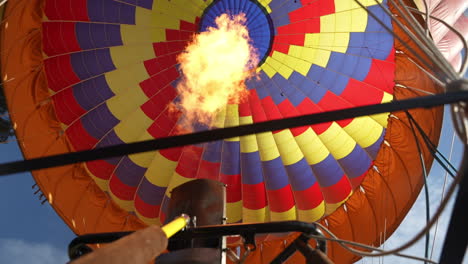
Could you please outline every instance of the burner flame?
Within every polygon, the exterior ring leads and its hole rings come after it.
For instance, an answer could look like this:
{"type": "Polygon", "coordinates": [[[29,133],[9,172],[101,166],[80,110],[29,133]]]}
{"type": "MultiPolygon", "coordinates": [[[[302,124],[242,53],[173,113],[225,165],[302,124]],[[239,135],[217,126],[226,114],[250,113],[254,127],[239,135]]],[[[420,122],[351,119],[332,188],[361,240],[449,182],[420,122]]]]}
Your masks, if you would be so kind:
{"type": "Polygon", "coordinates": [[[180,99],[172,105],[173,109],[181,112],[183,117],[180,124],[187,129],[193,130],[193,126],[197,123],[210,126],[217,114],[225,108],[227,104],[237,104],[246,99],[248,92],[245,85],[245,81],[256,76],[255,69],[259,61],[259,56],[256,50],[252,45],[246,25],[246,14],[232,16],[224,14],[216,18],[216,27],[210,27],[204,32],[197,34],[182,53],[178,57],[182,78],[177,87],[180,99]]]}

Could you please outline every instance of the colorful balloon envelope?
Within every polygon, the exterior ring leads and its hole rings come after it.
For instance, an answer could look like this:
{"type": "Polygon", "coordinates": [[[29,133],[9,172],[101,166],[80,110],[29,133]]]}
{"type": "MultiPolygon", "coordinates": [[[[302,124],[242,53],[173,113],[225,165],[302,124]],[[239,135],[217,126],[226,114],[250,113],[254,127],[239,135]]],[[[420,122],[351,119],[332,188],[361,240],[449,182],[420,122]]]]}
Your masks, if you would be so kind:
{"type": "MultiPolygon", "coordinates": [[[[183,116],[171,110],[170,104],[179,99],[177,88],[181,75],[177,58],[196,34],[214,25],[216,17],[226,13],[230,15],[245,14],[250,38],[261,59],[256,69],[258,77],[245,81],[249,96],[239,103],[228,103],[215,117],[213,128],[221,128],[391,101],[421,95],[405,87],[417,87],[434,93],[439,88],[409,59],[411,53],[393,37],[394,33],[406,40],[401,30],[395,26],[383,8],[393,9],[386,2],[362,1],[369,11],[360,8],[353,0],[317,0],[313,1],[259,0],[10,0],[6,8],[7,22],[2,29],[2,48],[11,51],[2,55],[2,76],[12,118],[25,159],[166,137],[183,133],[179,128],[183,116]]],[[[342,238],[378,245],[395,230],[419,193],[423,180],[414,138],[404,114],[394,113],[368,116],[221,140],[207,143],[106,159],[33,172],[36,181],[56,211],[77,234],[134,229],[163,222],[173,188],[193,179],[210,178],[227,184],[227,219],[228,223],[297,220],[310,222],[320,221],[342,238]]],[[[438,141],[441,123],[441,109],[424,109],[411,112],[433,141],[438,141]]],[[[265,261],[292,239],[292,235],[266,243],[250,260],[254,263],[265,261]]],[[[345,263],[358,258],[331,244],[329,254],[338,263],[345,263]]],[[[433,161],[425,151],[427,165],[433,161]]],[[[196,125],[196,131],[209,128],[196,125]]]]}

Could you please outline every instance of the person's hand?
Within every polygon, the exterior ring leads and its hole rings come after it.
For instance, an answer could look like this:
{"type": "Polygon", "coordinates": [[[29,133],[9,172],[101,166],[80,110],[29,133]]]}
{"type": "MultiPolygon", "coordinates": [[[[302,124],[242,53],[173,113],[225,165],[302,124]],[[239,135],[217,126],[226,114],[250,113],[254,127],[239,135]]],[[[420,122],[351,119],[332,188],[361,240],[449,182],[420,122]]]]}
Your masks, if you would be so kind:
{"type": "Polygon", "coordinates": [[[140,264],[146,264],[150,262],[167,248],[168,240],[165,233],[157,226],[150,226],[118,240],[80,258],[70,263],[73,264],[89,264],[93,263],[108,264],[125,264],[129,263],[140,264]]]}

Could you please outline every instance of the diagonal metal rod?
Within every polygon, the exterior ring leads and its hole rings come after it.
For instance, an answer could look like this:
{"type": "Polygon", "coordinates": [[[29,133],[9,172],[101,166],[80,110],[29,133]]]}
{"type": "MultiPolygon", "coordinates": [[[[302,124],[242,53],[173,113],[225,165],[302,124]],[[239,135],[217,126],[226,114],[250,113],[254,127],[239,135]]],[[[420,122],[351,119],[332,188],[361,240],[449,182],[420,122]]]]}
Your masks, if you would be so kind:
{"type": "Polygon", "coordinates": [[[274,120],[252,124],[205,131],[194,133],[138,142],[118,145],[83,151],[75,152],[0,164],[0,176],[10,174],[62,166],[76,163],[122,156],[126,155],[196,144],[218,140],[264,132],[304,126],[353,118],[357,117],[418,108],[426,108],[464,101],[468,101],[468,91],[454,92],[447,93],[395,101],[387,103],[370,105],[338,110],[274,120]]]}

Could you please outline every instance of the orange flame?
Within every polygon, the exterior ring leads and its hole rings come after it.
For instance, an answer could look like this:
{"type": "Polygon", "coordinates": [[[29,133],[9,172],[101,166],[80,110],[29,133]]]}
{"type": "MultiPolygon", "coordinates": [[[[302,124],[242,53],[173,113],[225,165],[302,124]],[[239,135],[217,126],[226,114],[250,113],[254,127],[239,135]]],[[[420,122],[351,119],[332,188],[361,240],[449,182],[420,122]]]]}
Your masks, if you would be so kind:
{"type": "Polygon", "coordinates": [[[184,53],[178,55],[178,60],[182,74],[182,79],[177,88],[179,95],[179,101],[172,106],[183,113],[182,126],[190,130],[196,122],[210,126],[216,114],[223,110],[228,103],[239,103],[246,98],[247,92],[244,81],[256,75],[254,70],[259,60],[256,49],[252,46],[247,27],[245,14],[231,16],[224,14],[216,18],[216,28],[209,27],[207,31],[197,34],[187,47],[184,53]]]}

